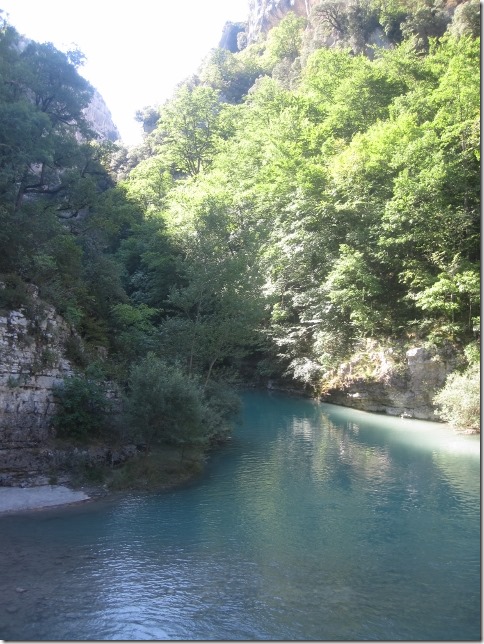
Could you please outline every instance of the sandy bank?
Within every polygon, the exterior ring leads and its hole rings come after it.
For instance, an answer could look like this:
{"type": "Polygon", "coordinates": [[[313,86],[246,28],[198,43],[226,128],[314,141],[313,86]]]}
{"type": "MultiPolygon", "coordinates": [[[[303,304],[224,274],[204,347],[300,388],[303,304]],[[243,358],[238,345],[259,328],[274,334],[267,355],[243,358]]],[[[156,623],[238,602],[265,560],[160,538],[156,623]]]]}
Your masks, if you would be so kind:
{"type": "Polygon", "coordinates": [[[73,503],[88,500],[90,497],[82,491],[74,491],[64,486],[56,485],[44,485],[42,486],[28,488],[12,487],[0,487],[0,514],[4,513],[24,510],[35,509],[73,503]]]}

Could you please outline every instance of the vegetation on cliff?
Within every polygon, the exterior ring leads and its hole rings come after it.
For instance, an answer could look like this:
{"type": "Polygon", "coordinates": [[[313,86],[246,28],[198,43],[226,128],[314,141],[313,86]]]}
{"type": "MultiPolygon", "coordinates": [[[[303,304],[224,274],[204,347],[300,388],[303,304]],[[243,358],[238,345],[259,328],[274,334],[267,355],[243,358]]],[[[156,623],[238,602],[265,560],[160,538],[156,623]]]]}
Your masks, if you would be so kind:
{"type": "MultiPolygon", "coordinates": [[[[180,444],[211,443],[226,433],[237,407],[226,385],[250,369],[250,378],[290,378],[319,393],[336,371],[369,338],[436,344],[475,345],[480,305],[479,67],[478,6],[471,0],[455,10],[453,20],[437,2],[341,3],[325,1],[315,8],[310,24],[290,14],[265,37],[236,53],[214,49],[195,76],[182,83],[165,105],[138,113],[147,131],[142,145],[130,151],[96,139],[82,116],[92,91],[77,71],[83,57],[78,51],[63,55],[50,45],[24,44],[12,27],[4,23],[0,36],[0,241],[1,305],[6,308],[29,303],[22,286],[31,281],[39,286],[41,297],[53,303],[82,339],[82,347],[73,340],[67,351],[81,372],[91,363],[101,364],[105,378],[116,381],[125,396],[133,438],[149,446],[159,440],[180,444]],[[367,38],[378,27],[389,39],[386,48],[369,47],[367,38]],[[340,48],[321,46],[330,31],[340,33],[340,48]]],[[[66,385],[64,415],[75,394],[89,396],[89,386],[81,379],[66,385]]],[[[87,411],[85,432],[93,434],[87,411]]]]}

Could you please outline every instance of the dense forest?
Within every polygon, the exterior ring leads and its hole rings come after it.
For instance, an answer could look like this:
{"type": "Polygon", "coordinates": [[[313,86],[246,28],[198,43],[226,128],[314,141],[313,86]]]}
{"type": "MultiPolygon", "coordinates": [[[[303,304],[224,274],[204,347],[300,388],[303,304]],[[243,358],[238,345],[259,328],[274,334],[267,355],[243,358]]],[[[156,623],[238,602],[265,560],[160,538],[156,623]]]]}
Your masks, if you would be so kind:
{"type": "MultiPolygon", "coordinates": [[[[142,145],[132,149],[97,139],[83,115],[94,90],[80,73],[84,56],[78,51],[62,53],[51,45],[26,41],[4,20],[0,36],[0,309],[23,307],[36,317],[29,284],[38,287],[41,301],[52,303],[74,330],[65,352],[79,371],[59,392],[58,434],[86,441],[113,429],[109,422],[103,384],[115,381],[125,397],[124,422],[148,448],[160,441],[207,444],[225,435],[239,406],[233,387],[241,382],[294,381],[316,396],[335,381],[338,366],[373,341],[380,346],[454,345],[467,355],[462,373],[453,374],[452,391],[467,392],[479,386],[480,236],[480,42],[479,3],[469,0],[450,12],[437,0],[323,0],[313,11],[311,23],[291,13],[256,42],[248,44],[239,37],[239,51],[212,49],[195,75],[181,83],[166,104],[141,108],[137,116],[146,131],[142,145]],[[378,27],[386,37],[385,47],[370,46],[368,35],[378,27]],[[340,35],[338,48],[322,46],[327,33],[340,35]]],[[[439,402],[452,414],[448,391],[439,402]]]]}

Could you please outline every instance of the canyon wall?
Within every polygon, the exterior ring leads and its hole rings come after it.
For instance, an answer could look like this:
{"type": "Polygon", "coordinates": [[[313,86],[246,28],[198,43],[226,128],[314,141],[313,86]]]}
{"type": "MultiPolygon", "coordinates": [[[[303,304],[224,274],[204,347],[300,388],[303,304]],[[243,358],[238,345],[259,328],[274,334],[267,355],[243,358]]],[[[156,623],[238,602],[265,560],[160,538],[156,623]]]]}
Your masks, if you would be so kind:
{"type": "MultiPolygon", "coordinates": [[[[46,484],[52,482],[69,482],[76,468],[107,464],[113,465],[123,462],[137,451],[135,445],[95,445],[83,447],[58,444],[54,441],[55,435],[51,424],[56,410],[55,389],[67,377],[74,376],[75,370],[68,356],[70,347],[77,351],[82,350],[81,340],[53,307],[41,301],[38,297],[36,288],[32,284],[29,288],[30,302],[17,310],[6,311],[0,310],[0,486],[17,485],[28,486],[46,484]]],[[[120,399],[117,390],[113,387],[107,394],[115,401],[120,399]]]]}
{"type": "Polygon", "coordinates": [[[258,37],[260,33],[265,33],[278,24],[285,14],[291,11],[300,16],[308,17],[313,6],[319,3],[320,0],[250,0],[249,5],[249,14],[247,32],[249,42],[254,42],[258,37]]]}
{"type": "Polygon", "coordinates": [[[71,335],[69,327],[55,311],[52,307],[40,302],[34,289],[32,288],[32,307],[28,316],[25,310],[13,310],[0,314],[0,443],[3,448],[28,447],[36,446],[45,441],[48,436],[50,421],[55,409],[53,389],[64,378],[73,374],[72,364],[65,356],[65,345],[71,335]]]}
{"type": "Polygon", "coordinates": [[[92,128],[102,140],[116,141],[120,139],[120,134],[112,119],[111,113],[100,93],[96,89],[89,105],[84,111],[85,116],[92,128]]]}
{"type": "Polygon", "coordinates": [[[64,378],[73,374],[72,365],[65,356],[65,346],[72,332],[52,307],[39,301],[35,287],[31,287],[29,313],[24,309],[0,312],[0,485],[15,481],[19,474],[32,476],[47,468],[53,456],[46,447],[49,440],[52,417],[55,412],[54,389],[64,378]]]}
{"type": "Polygon", "coordinates": [[[433,399],[438,390],[444,386],[447,376],[465,361],[450,345],[439,350],[435,348],[415,347],[406,351],[404,357],[400,356],[395,360],[395,350],[391,348],[383,349],[375,345],[356,355],[352,361],[341,365],[333,381],[329,381],[321,397],[323,401],[371,412],[384,413],[391,415],[426,420],[438,421],[439,417],[433,404],[433,399]]]}

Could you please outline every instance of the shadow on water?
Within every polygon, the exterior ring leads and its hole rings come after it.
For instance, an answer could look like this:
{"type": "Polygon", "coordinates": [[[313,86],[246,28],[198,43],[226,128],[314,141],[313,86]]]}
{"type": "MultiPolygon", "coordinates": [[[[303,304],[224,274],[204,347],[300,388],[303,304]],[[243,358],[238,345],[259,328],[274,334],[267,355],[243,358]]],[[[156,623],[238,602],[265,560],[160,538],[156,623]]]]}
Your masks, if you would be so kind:
{"type": "Polygon", "coordinates": [[[367,414],[274,393],[246,392],[241,423],[230,444],[213,455],[207,469],[196,484],[166,493],[129,494],[81,506],[1,518],[0,536],[0,636],[9,639],[206,639],[459,640],[480,638],[480,470],[478,437],[456,435],[445,426],[367,414]]]}

